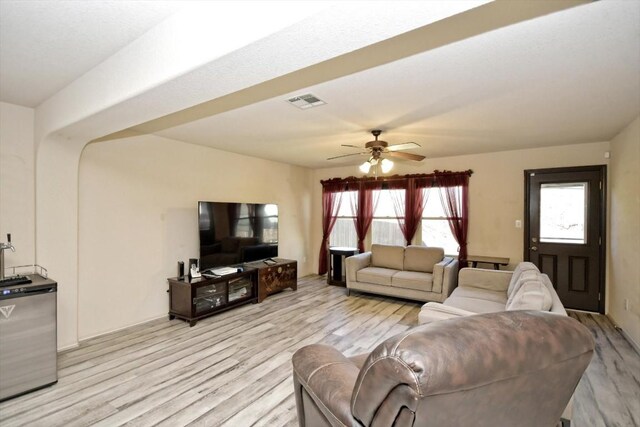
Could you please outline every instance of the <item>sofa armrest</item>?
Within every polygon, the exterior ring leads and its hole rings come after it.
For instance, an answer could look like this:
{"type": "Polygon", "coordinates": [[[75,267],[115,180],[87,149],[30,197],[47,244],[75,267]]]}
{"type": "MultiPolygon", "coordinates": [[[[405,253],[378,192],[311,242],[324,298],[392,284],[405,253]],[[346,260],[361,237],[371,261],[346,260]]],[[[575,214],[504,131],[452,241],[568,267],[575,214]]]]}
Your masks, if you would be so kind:
{"type": "Polygon", "coordinates": [[[443,287],[442,294],[446,297],[448,297],[458,285],[459,262],[457,259],[453,259],[445,266],[443,274],[443,287]]]}
{"type": "Polygon", "coordinates": [[[365,252],[360,254],[354,255],[347,258],[346,259],[347,287],[349,284],[349,282],[356,282],[356,272],[371,265],[371,252],[365,252]]]}
{"type": "Polygon", "coordinates": [[[468,316],[478,314],[473,312],[435,302],[429,302],[423,306],[419,314],[419,324],[424,324],[442,320],[468,316]]]}
{"type": "Polygon", "coordinates": [[[434,292],[441,293],[443,296],[442,300],[449,296],[457,284],[458,262],[456,259],[449,257],[444,257],[442,261],[434,265],[433,274],[433,286],[432,291],[434,292]]]}
{"type": "Polygon", "coordinates": [[[359,425],[352,415],[350,404],[354,386],[360,370],[357,365],[333,347],[320,344],[312,344],[304,347],[295,352],[292,358],[295,393],[300,426],[309,426],[318,425],[317,415],[318,409],[331,426],[344,426],[359,425]],[[305,392],[308,398],[304,398],[305,392]]]}
{"type": "Polygon", "coordinates": [[[458,286],[468,286],[495,291],[506,292],[508,288],[513,272],[509,271],[504,271],[484,269],[474,268],[464,268],[460,270],[458,278],[458,286]]]}

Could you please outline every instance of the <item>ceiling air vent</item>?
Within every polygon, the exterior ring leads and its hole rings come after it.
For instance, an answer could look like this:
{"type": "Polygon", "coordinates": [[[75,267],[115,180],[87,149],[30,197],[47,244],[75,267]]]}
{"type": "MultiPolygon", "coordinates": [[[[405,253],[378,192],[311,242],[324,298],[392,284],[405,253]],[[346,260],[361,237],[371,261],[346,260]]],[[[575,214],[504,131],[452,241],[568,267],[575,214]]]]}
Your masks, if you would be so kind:
{"type": "Polygon", "coordinates": [[[287,102],[301,109],[306,109],[323,105],[327,104],[312,94],[306,94],[304,95],[297,96],[288,99],[287,102]]]}

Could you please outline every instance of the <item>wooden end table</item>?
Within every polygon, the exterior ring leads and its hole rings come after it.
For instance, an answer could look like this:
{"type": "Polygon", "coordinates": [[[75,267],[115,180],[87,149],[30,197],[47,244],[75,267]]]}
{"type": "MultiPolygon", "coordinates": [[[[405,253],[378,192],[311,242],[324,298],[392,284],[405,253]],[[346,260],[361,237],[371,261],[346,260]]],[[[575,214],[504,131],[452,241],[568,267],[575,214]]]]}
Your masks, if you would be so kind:
{"type": "Polygon", "coordinates": [[[356,254],[359,252],[357,248],[343,247],[329,247],[329,267],[327,277],[327,284],[346,287],[346,278],[343,272],[344,259],[348,257],[356,254]]]}
{"type": "Polygon", "coordinates": [[[499,257],[494,257],[471,255],[467,255],[466,261],[471,263],[473,268],[476,268],[478,263],[484,263],[493,264],[495,270],[499,270],[501,265],[504,266],[508,265],[510,260],[509,258],[499,257]]]}

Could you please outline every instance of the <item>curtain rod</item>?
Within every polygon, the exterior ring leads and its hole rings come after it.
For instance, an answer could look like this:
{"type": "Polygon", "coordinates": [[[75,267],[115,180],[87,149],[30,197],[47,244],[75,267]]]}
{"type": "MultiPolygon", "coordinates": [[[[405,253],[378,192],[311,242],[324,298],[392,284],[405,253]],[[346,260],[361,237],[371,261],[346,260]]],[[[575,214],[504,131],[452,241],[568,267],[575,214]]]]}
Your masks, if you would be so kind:
{"type": "Polygon", "coordinates": [[[379,182],[398,181],[413,178],[433,178],[437,176],[448,175],[466,175],[471,176],[473,172],[470,168],[469,170],[456,172],[446,170],[442,171],[434,170],[434,172],[429,174],[418,174],[394,175],[387,177],[363,177],[359,178],[354,176],[350,176],[346,178],[341,178],[337,177],[319,181],[323,185],[327,183],[333,184],[342,182],[346,184],[350,183],[367,182],[371,181],[374,182],[379,182]]]}

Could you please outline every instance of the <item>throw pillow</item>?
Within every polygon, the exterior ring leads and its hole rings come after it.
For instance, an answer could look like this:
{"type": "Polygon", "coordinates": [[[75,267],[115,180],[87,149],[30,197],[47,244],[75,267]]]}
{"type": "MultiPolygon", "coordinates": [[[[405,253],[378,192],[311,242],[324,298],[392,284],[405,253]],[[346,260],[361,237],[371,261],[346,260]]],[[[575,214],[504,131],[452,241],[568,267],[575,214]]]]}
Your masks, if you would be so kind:
{"type": "Polygon", "coordinates": [[[525,282],[535,280],[540,280],[540,273],[536,270],[527,270],[520,273],[519,278],[512,288],[510,294],[508,290],[507,294],[508,296],[507,305],[513,300],[516,294],[520,288],[525,282]]]}
{"type": "Polygon", "coordinates": [[[552,305],[552,298],[550,293],[546,286],[539,280],[528,280],[523,283],[515,293],[512,300],[507,303],[506,309],[507,311],[516,310],[528,310],[549,311],[552,305]]]}
{"type": "Polygon", "coordinates": [[[533,263],[529,262],[520,262],[517,266],[513,272],[508,288],[507,293],[508,297],[512,296],[516,289],[515,288],[521,276],[525,272],[530,271],[539,272],[538,268],[533,263]]]}

